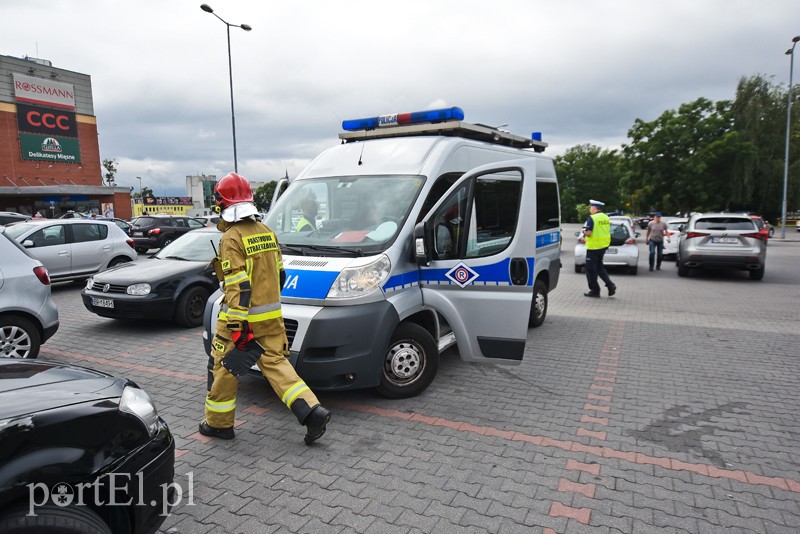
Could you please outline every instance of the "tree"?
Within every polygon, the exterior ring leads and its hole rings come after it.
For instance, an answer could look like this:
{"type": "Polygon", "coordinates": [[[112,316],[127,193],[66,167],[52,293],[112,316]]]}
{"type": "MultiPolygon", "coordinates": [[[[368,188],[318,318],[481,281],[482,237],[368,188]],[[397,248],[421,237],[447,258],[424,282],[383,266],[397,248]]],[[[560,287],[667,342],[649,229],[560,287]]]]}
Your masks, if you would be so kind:
{"type": "Polygon", "coordinates": [[[145,186],[141,188],[141,197],[143,198],[154,197],[154,195],[153,190],[146,186],[145,186]]]}
{"type": "Polygon", "coordinates": [[[104,159],[102,162],[102,167],[107,171],[102,177],[104,178],[106,185],[111,187],[115,186],[115,176],[117,172],[117,164],[116,160],[112,159],[104,159]]]}
{"type": "Polygon", "coordinates": [[[606,211],[623,208],[623,199],[619,184],[624,171],[624,161],[616,150],[603,149],[595,145],[585,144],[569,148],[564,155],[555,157],[555,163],[559,179],[562,220],[571,222],[580,221],[582,216],[577,207],[587,205],[590,198],[603,201],[606,205],[606,211]]]}
{"type": "Polygon", "coordinates": [[[277,185],[277,181],[270,181],[258,188],[254,194],[254,202],[258,210],[264,212],[268,211],[270,208],[273,194],[277,185]]]}

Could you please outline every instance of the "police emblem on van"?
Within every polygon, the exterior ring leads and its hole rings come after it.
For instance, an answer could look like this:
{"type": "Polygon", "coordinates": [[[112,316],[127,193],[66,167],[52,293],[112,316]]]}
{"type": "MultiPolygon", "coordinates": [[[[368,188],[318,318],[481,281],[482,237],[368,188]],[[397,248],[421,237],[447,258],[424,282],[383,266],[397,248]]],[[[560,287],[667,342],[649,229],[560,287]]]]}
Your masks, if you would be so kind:
{"type": "Polygon", "coordinates": [[[479,277],[479,274],[463,263],[459,263],[444,275],[451,281],[463,288],[465,287],[479,277]]]}

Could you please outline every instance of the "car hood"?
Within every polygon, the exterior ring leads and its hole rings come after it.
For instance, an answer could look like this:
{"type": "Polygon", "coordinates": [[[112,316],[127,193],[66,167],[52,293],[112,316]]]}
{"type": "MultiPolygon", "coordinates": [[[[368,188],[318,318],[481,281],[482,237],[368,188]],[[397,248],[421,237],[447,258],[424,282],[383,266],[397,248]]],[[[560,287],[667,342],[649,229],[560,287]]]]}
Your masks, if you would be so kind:
{"type": "Polygon", "coordinates": [[[69,405],[120,397],[127,381],[97,371],[75,366],[40,360],[28,360],[0,359],[0,430],[2,430],[2,421],[20,416],[69,405]]]}
{"type": "Polygon", "coordinates": [[[153,282],[193,272],[199,272],[205,269],[209,262],[201,261],[191,261],[150,258],[152,259],[137,260],[120,264],[93,276],[94,281],[113,284],[126,284],[144,282],[153,282]]]}

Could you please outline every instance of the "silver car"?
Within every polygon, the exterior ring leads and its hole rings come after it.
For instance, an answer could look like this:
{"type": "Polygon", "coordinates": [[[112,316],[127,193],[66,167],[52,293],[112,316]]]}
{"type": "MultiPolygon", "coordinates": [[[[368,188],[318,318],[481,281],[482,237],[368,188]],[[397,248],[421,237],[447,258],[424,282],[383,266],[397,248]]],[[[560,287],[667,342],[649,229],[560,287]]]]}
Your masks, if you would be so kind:
{"type": "Polygon", "coordinates": [[[764,277],[767,243],[767,235],[760,232],[752,218],[746,214],[716,213],[694,214],[682,230],[676,261],[679,276],[688,276],[691,269],[702,268],[731,268],[749,271],[750,279],[760,280],[764,277]]]}
{"type": "Polygon", "coordinates": [[[6,230],[9,236],[15,239],[46,267],[53,281],[81,279],[115,265],[134,260],[137,256],[132,239],[112,221],[80,219],[74,218],[32,221],[9,226],[6,230]]]}
{"type": "Polygon", "coordinates": [[[36,358],[39,352],[40,345],[55,334],[59,326],[58,310],[51,297],[50,281],[47,270],[40,261],[35,259],[18,243],[8,235],[8,228],[0,226],[0,357],[36,358]]]}

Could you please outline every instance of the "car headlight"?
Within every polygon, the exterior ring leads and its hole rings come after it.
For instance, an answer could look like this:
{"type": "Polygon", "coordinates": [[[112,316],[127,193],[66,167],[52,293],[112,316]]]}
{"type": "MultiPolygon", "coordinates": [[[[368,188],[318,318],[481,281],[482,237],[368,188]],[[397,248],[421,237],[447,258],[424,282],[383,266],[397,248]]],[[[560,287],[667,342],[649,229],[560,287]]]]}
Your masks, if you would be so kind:
{"type": "Polygon", "coordinates": [[[119,409],[124,412],[129,413],[140,419],[147,429],[150,437],[154,436],[158,429],[158,416],[156,408],[150,397],[144,390],[131,386],[126,386],[121,397],[119,405],[119,409]]]}
{"type": "Polygon", "coordinates": [[[87,280],[85,288],[88,290],[92,289],[93,283],[93,277],[89,277],[87,280]]]}
{"type": "Polygon", "coordinates": [[[151,291],[151,286],[146,283],[138,283],[127,287],[126,293],[130,295],[148,295],[151,291]]]}
{"type": "Polygon", "coordinates": [[[362,296],[370,292],[379,287],[388,278],[391,268],[391,262],[387,256],[381,255],[378,259],[364,266],[348,268],[343,270],[338,276],[332,285],[327,296],[329,298],[352,298],[362,296]]]}

